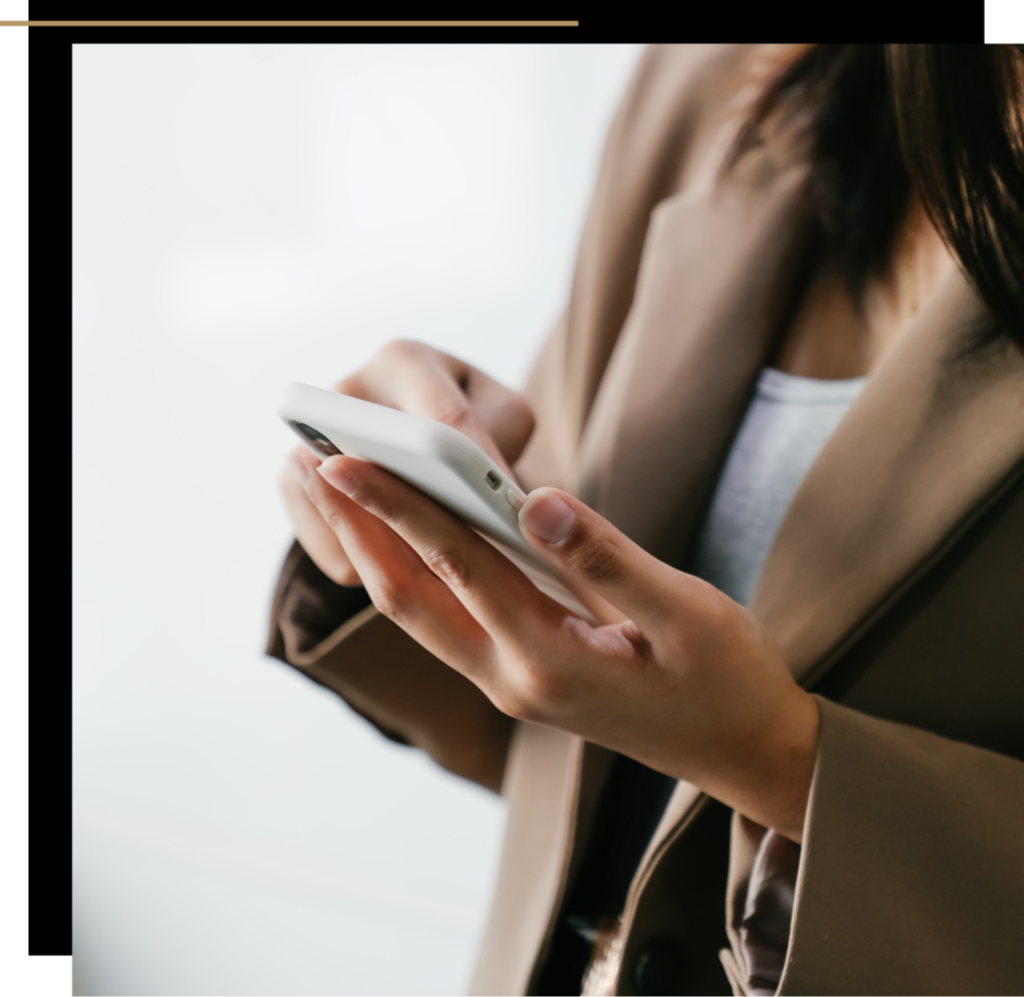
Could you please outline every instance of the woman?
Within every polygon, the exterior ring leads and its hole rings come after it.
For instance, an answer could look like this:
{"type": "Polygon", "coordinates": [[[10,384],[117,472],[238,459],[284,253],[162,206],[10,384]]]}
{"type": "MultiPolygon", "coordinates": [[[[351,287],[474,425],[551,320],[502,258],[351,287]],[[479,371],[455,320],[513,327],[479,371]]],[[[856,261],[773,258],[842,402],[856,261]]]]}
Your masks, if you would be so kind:
{"type": "Polygon", "coordinates": [[[277,585],[269,651],[337,692],[387,735],[425,749],[443,767],[505,794],[510,812],[498,888],[474,983],[474,993],[1013,993],[1024,989],[1024,844],[1024,269],[1024,57],[1016,46],[691,46],[648,49],[612,125],[581,244],[569,307],[539,357],[522,399],[456,359],[411,342],[391,345],[338,390],[449,422],[504,459],[531,493],[519,516],[530,544],[594,591],[607,624],[594,630],[543,597],[483,541],[424,497],[373,466],[296,451],[280,481],[298,536],[277,585]]]}

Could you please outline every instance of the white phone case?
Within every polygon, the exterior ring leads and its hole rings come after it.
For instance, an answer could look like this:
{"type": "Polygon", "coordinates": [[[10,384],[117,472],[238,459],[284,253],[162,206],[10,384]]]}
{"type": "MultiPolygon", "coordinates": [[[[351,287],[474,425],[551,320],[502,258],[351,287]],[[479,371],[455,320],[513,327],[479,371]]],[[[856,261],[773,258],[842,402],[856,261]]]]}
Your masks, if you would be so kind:
{"type": "Polygon", "coordinates": [[[287,386],[277,413],[322,458],[337,451],[379,465],[419,489],[465,520],[523,571],[539,589],[593,625],[598,622],[559,579],[558,572],[530,547],[519,529],[518,510],[526,494],[504,474],[477,444],[456,430],[441,423],[309,385],[293,382],[287,386]],[[332,451],[323,438],[337,449],[332,451]]]}

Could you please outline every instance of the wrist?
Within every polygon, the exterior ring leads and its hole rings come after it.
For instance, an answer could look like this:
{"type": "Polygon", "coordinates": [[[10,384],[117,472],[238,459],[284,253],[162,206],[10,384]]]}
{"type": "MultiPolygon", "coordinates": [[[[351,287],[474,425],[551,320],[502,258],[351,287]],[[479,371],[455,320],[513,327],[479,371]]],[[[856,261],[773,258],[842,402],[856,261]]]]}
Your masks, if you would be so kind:
{"type": "Polygon", "coordinates": [[[774,751],[776,777],[771,793],[765,795],[767,826],[798,844],[802,843],[804,825],[816,761],[820,716],[817,704],[809,693],[796,686],[797,692],[784,716],[783,726],[769,751],[774,751]]]}
{"type": "Polygon", "coordinates": [[[757,730],[745,732],[741,744],[735,745],[735,760],[726,772],[724,768],[700,783],[701,789],[751,820],[799,844],[802,840],[804,824],[816,759],[820,714],[813,697],[795,684],[790,695],[757,730]]]}

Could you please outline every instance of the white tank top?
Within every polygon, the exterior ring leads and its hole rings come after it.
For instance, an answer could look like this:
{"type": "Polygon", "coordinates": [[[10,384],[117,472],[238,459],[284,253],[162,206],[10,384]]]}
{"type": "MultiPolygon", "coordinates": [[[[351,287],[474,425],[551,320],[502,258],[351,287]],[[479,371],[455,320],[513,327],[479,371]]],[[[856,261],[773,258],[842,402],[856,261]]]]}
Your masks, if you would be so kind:
{"type": "Polygon", "coordinates": [[[776,533],[790,502],[828,438],[866,383],[865,377],[846,380],[821,380],[796,376],[766,367],[759,378],[754,397],[730,451],[697,542],[690,572],[704,579],[743,605],[748,605],[776,533]]]}

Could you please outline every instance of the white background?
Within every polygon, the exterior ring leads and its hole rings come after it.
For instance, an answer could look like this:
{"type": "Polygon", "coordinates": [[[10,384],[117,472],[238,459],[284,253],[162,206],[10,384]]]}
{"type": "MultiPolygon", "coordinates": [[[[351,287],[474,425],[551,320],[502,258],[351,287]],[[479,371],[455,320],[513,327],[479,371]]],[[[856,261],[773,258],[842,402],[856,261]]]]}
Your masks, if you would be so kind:
{"type": "Polygon", "coordinates": [[[985,0],[985,43],[1024,43],[1024,2],[1020,0],[985,0]]]}
{"type": "Polygon", "coordinates": [[[74,335],[73,511],[74,753],[74,988],[80,994],[420,994],[465,992],[489,903],[505,818],[500,798],[444,773],[413,751],[387,742],[331,694],[263,653],[272,585],[291,535],[274,483],[284,452],[297,442],[274,414],[278,393],[289,379],[329,386],[395,336],[427,340],[517,387],[567,298],[575,250],[607,126],[639,52],[639,46],[78,46],[73,57],[74,335]]]}

